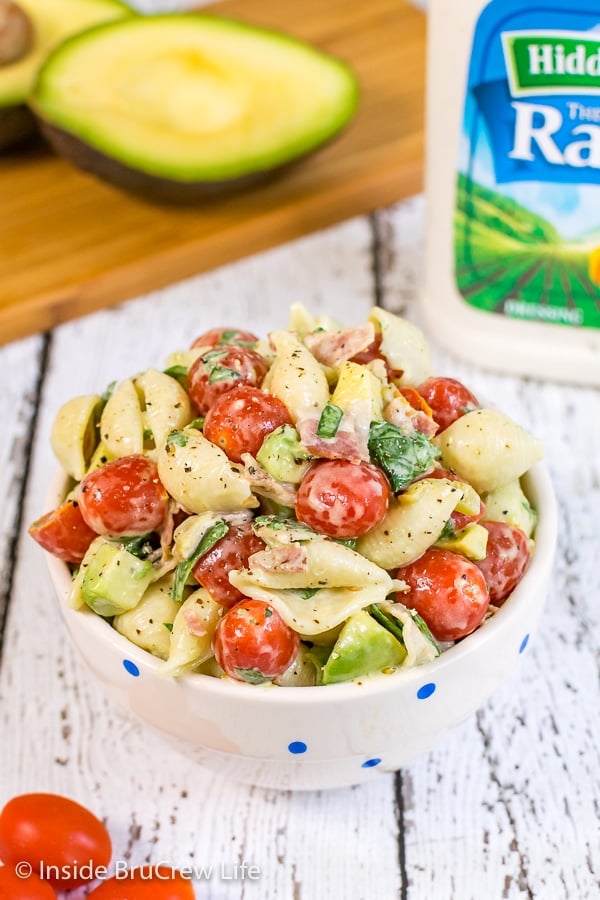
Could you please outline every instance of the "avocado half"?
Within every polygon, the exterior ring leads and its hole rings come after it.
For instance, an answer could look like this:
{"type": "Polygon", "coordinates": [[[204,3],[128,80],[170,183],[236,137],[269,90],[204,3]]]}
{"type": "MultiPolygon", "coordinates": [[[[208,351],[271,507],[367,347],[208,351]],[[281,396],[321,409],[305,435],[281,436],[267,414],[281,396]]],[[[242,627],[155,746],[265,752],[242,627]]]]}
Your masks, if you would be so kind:
{"type": "Polygon", "coordinates": [[[132,18],[100,26],[67,40],[49,57],[41,71],[30,104],[55,150],[74,164],[122,188],[159,199],[187,202],[212,193],[255,181],[308,154],[336,135],[355,113],[358,94],[356,77],[346,64],[286,35],[206,13],[181,13],[132,18]]]}
{"type": "Polygon", "coordinates": [[[32,26],[32,41],[26,53],[15,61],[0,66],[0,149],[6,148],[28,136],[35,130],[35,119],[25,104],[32,90],[38,71],[48,55],[63,39],[84,29],[102,22],[133,15],[133,11],[119,0],[17,0],[17,4],[27,16],[32,26]]]}

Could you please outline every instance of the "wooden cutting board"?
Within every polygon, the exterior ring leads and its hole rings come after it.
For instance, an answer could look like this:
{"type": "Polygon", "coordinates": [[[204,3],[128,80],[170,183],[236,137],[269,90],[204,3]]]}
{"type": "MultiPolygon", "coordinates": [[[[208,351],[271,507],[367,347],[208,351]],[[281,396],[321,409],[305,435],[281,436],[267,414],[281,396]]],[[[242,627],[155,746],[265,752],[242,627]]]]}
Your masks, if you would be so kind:
{"type": "Polygon", "coordinates": [[[0,342],[6,342],[123,300],[390,203],[421,189],[423,145],[424,46],[424,16],[402,0],[227,0],[216,5],[213,10],[261,25],[283,29],[343,58],[353,66],[361,81],[362,99],[358,115],[347,131],[331,145],[266,185],[191,209],[161,206],[135,198],[78,171],[49,152],[42,144],[0,156],[0,342]]]}

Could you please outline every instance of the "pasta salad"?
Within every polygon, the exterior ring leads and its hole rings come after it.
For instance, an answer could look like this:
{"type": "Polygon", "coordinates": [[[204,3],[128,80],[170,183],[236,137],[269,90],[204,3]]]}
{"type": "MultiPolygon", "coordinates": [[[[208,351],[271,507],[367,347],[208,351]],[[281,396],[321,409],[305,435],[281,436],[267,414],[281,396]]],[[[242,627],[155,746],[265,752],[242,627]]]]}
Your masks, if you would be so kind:
{"type": "Polygon", "coordinates": [[[190,349],[172,353],[163,369],[152,368],[110,386],[105,393],[74,397],[60,408],[51,431],[52,449],[72,484],[63,503],[30,525],[31,537],[72,568],[69,606],[99,615],[132,642],[162,660],[161,671],[166,676],[200,673],[252,683],[272,682],[284,686],[324,685],[400,671],[432,660],[483,625],[507,599],[524,574],[533,549],[536,514],[522,488],[520,479],[542,455],[541,443],[503,413],[481,405],[472,392],[456,379],[432,376],[429,350],[422,333],[412,324],[376,307],[363,325],[348,328],[294,304],[287,330],[272,331],[265,340],[235,327],[216,328],[197,337],[190,349]]]}

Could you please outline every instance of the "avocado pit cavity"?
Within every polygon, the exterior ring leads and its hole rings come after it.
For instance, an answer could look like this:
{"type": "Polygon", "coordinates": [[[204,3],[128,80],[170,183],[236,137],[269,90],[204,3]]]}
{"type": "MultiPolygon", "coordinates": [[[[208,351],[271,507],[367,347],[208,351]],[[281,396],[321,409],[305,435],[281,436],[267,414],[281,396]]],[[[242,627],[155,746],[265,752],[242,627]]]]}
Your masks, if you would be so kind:
{"type": "Polygon", "coordinates": [[[22,8],[10,0],[0,0],[0,66],[11,64],[23,58],[29,51],[33,43],[34,31],[30,18],[22,8]]]}

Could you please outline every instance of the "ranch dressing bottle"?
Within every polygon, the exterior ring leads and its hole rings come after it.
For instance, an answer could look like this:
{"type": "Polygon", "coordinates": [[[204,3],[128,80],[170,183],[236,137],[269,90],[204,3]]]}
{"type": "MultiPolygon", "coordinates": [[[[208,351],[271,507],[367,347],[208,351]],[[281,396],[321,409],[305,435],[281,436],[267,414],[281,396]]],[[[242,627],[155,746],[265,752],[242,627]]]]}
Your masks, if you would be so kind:
{"type": "Polygon", "coordinates": [[[426,191],[427,195],[427,238],[424,302],[429,328],[442,344],[473,361],[501,370],[600,385],[600,0],[490,0],[431,0],[429,22],[426,191]]]}

